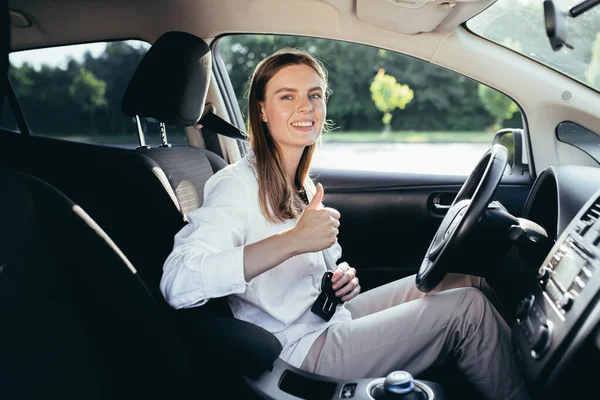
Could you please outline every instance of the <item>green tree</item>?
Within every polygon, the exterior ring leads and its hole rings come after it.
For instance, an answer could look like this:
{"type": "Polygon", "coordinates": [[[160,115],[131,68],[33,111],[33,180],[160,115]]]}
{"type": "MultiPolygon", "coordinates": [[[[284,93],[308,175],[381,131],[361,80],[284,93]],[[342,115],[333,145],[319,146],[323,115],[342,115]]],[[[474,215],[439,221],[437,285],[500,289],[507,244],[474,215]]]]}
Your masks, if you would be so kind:
{"type": "Polygon", "coordinates": [[[106,86],[106,82],[97,79],[94,74],[82,67],[81,68],[69,86],[68,91],[69,95],[72,99],[89,117],[90,123],[89,125],[93,133],[97,128],[95,121],[95,115],[99,108],[105,107],[107,103],[105,98],[106,86]]]}
{"type": "MultiPolygon", "coordinates": [[[[329,73],[329,87],[331,91],[327,104],[327,116],[341,131],[370,131],[381,123],[381,115],[371,98],[370,85],[374,75],[381,68],[411,88],[415,94],[413,99],[404,110],[396,109],[392,113],[391,129],[396,130],[482,130],[493,123],[493,119],[483,106],[477,94],[477,83],[463,76],[430,63],[408,56],[368,46],[332,40],[304,37],[261,35],[231,35],[219,40],[217,51],[224,62],[242,111],[246,113],[249,78],[258,62],[282,47],[300,48],[308,51],[322,61],[329,73]]],[[[520,125],[520,119],[514,123],[520,125]]]]}
{"type": "Polygon", "coordinates": [[[106,104],[105,94],[106,88],[106,82],[97,79],[94,74],[84,68],[81,68],[69,87],[69,94],[85,111],[92,112],[106,104]]]}
{"type": "Polygon", "coordinates": [[[377,109],[384,114],[382,120],[384,124],[384,128],[383,132],[386,133],[390,131],[392,116],[392,112],[396,109],[404,109],[407,104],[411,102],[414,96],[414,92],[408,85],[404,85],[397,82],[395,77],[386,74],[383,68],[378,71],[371,84],[370,89],[372,99],[377,109]]]}
{"type": "MultiPolygon", "coordinates": [[[[132,141],[136,139],[136,128],[131,118],[125,116],[121,110],[121,104],[126,87],[138,64],[147,50],[148,46],[131,44],[127,42],[112,42],[107,44],[105,50],[95,58],[90,52],[84,54],[82,60],[69,59],[61,66],[51,66],[43,64],[37,69],[26,63],[18,67],[13,65],[9,70],[9,74],[32,132],[45,135],[62,137],[71,135],[88,136],[93,133],[101,137],[131,134],[132,141]]],[[[146,125],[150,125],[157,139],[159,130],[155,123],[141,121],[146,125]]]]}
{"type": "Polygon", "coordinates": [[[504,121],[512,118],[515,113],[519,110],[518,106],[509,98],[503,94],[482,84],[479,84],[478,91],[479,97],[485,108],[495,119],[495,121],[492,127],[496,131],[501,128],[504,121]]]}

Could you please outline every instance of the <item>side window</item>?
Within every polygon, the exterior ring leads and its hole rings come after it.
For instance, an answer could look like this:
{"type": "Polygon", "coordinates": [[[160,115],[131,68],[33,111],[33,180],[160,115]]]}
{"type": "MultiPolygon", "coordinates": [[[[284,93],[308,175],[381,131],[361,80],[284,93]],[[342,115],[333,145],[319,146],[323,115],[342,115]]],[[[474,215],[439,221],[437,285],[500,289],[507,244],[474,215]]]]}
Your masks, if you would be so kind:
{"type": "Polygon", "coordinates": [[[327,117],[333,124],[331,131],[324,134],[322,146],[314,153],[313,166],[317,168],[439,174],[468,174],[492,143],[496,131],[502,128],[522,128],[522,118],[518,106],[504,95],[463,76],[427,62],[393,52],[362,45],[317,38],[265,35],[234,35],[221,38],[216,49],[226,67],[243,114],[246,119],[249,77],[260,60],[282,47],[294,47],[308,51],[322,61],[328,70],[330,94],[327,105],[327,117]]]}
{"type": "MultiPolygon", "coordinates": [[[[10,65],[9,76],[18,98],[32,135],[36,135],[81,142],[123,147],[135,147],[139,145],[135,119],[125,116],[120,109],[125,90],[138,64],[149,48],[149,43],[138,41],[119,41],[66,46],[15,52],[10,54],[10,65]]],[[[147,145],[156,146],[161,145],[159,123],[146,119],[142,119],[142,128],[145,133],[147,145]]],[[[170,143],[186,143],[185,130],[167,126],[168,139],[170,143]]]]}

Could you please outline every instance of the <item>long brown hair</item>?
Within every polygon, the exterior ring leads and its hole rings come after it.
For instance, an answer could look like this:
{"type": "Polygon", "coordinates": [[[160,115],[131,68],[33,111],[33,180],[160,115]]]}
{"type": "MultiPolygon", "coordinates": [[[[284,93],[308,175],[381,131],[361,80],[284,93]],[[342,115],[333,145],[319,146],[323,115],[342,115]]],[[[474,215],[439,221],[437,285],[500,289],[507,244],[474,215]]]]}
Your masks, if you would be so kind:
{"type": "Polygon", "coordinates": [[[298,166],[295,182],[290,182],[285,171],[278,147],[268,130],[267,124],[260,119],[261,110],[260,103],[265,100],[265,89],[267,84],[275,74],[285,67],[292,65],[307,65],[314,69],[327,87],[327,71],[319,61],[307,52],[291,48],[284,48],[274,53],[260,62],[257,66],[251,78],[249,93],[248,118],[248,131],[251,148],[254,154],[258,179],[260,207],[265,217],[273,223],[282,222],[286,219],[296,218],[301,214],[302,206],[298,191],[307,187],[314,191],[314,185],[309,176],[309,170],[316,144],[305,147],[298,166]]]}

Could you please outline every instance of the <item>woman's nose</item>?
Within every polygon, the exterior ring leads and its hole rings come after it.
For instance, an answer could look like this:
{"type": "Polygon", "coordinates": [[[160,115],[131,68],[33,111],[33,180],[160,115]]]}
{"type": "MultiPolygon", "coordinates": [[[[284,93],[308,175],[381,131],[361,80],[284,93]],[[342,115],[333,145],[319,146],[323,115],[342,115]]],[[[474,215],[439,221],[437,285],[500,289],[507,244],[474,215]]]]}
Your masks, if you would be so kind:
{"type": "Polygon", "coordinates": [[[298,106],[298,111],[301,112],[308,112],[312,111],[312,105],[309,99],[308,98],[304,98],[300,100],[298,106]]]}

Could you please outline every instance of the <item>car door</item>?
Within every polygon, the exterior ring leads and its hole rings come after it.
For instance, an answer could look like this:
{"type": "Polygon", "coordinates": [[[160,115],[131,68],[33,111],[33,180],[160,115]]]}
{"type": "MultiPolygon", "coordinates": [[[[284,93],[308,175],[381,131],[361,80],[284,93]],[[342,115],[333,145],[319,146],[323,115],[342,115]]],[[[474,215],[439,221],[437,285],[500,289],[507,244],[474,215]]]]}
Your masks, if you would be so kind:
{"type": "MultiPolygon", "coordinates": [[[[384,173],[372,171],[351,171],[316,169],[315,174],[325,188],[325,204],[338,210],[342,214],[340,233],[338,239],[343,249],[342,259],[357,269],[362,287],[366,290],[417,272],[426,251],[446,211],[445,206],[450,204],[466,179],[465,175],[448,176],[442,175],[395,173],[384,173]]],[[[531,185],[531,179],[527,176],[517,177],[506,175],[497,190],[494,199],[501,202],[512,215],[520,215],[531,185]]]]}
{"type": "MultiPolygon", "coordinates": [[[[517,105],[504,95],[451,71],[404,55],[367,46],[331,40],[302,37],[269,35],[237,35],[222,37],[214,47],[220,74],[227,75],[231,84],[231,104],[237,103],[243,115],[247,107],[245,95],[250,76],[259,61],[279,48],[288,47],[307,49],[321,60],[329,72],[328,125],[313,160],[311,177],[325,186],[324,205],[338,209],[342,215],[339,241],[343,249],[342,259],[357,269],[363,291],[417,272],[426,251],[446,211],[468,175],[496,138],[495,132],[502,128],[523,128],[523,118],[517,105]]],[[[514,215],[520,215],[532,182],[526,167],[508,169],[494,197],[514,215]]],[[[513,134],[511,154],[513,164],[515,151],[513,134]]],[[[522,152],[522,142],[518,141],[518,151],[522,152]]]]}

